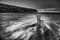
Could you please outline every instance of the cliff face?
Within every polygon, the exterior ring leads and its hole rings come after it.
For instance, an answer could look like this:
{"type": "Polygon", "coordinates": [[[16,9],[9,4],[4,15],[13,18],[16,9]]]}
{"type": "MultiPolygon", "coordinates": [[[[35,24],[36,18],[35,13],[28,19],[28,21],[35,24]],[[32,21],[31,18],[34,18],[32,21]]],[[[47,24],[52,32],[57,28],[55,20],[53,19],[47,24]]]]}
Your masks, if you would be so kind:
{"type": "Polygon", "coordinates": [[[10,13],[21,13],[28,12],[32,13],[33,12],[37,12],[37,10],[35,9],[26,8],[20,7],[15,6],[6,4],[0,3],[0,12],[7,13],[5,12],[10,13]]]}

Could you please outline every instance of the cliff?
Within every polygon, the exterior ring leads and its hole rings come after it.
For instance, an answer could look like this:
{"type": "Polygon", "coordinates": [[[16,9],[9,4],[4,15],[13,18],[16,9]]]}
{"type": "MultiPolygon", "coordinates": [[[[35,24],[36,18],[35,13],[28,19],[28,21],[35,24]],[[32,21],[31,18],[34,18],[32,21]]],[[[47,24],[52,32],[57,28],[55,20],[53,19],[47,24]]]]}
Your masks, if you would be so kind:
{"type": "Polygon", "coordinates": [[[35,9],[27,8],[15,6],[6,4],[0,3],[0,14],[1,12],[4,13],[24,13],[29,12],[27,13],[37,12],[37,10],[35,9]]]}

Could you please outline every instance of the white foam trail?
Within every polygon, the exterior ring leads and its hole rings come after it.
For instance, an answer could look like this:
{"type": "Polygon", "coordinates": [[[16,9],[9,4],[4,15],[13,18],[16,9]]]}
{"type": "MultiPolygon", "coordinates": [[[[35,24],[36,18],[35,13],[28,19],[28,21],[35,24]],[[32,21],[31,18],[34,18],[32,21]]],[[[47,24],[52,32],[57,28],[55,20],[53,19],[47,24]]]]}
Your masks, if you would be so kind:
{"type": "Polygon", "coordinates": [[[44,24],[46,27],[47,28],[51,30],[51,28],[47,23],[44,24]]]}
{"type": "Polygon", "coordinates": [[[26,31],[21,30],[23,31],[18,31],[13,33],[10,38],[14,38],[15,39],[22,35],[24,35],[22,34],[26,31]]]}
{"type": "Polygon", "coordinates": [[[31,25],[37,22],[37,21],[36,17],[32,17],[31,19],[21,20],[23,21],[17,22],[6,28],[6,32],[11,31],[13,31],[20,28],[20,29],[29,25],[31,25]]]}
{"type": "Polygon", "coordinates": [[[19,31],[15,32],[11,35],[11,37],[8,38],[13,38],[14,39],[18,38],[20,36],[22,37],[20,39],[28,40],[35,33],[33,32],[35,30],[35,28],[34,29],[33,28],[28,28],[27,30],[19,30],[19,31]],[[33,29],[33,30],[32,29],[33,29]]]}
{"type": "Polygon", "coordinates": [[[31,18],[27,19],[26,17],[25,19],[18,22],[13,23],[12,25],[7,27],[5,31],[6,32],[7,32],[11,31],[12,33],[10,37],[6,37],[10,39],[13,38],[11,39],[15,39],[19,37],[20,37],[20,39],[28,40],[31,36],[32,35],[34,34],[36,30],[36,26],[34,27],[28,27],[25,31],[23,28],[29,25],[33,25],[33,24],[37,23],[37,18],[35,16],[31,16],[31,18]],[[17,30],[19,31],[13,32],[16,30],[17,30]],[[18,29],[19,29],[20,30],[18,30],[18,29]]]}

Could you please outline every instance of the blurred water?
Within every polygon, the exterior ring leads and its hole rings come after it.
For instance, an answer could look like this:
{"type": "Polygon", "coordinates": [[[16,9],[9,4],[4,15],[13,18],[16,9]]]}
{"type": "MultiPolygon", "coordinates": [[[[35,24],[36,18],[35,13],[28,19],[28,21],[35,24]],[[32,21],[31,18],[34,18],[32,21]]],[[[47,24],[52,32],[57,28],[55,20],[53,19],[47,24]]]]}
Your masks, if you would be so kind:
{"type": "MultiPolygon", "coordinates": [[[[4,29],[3,29],[4,31],[2,32],[3,34],[1,34],[1,32],[0,33],[1,35],[3,35],[4,34],[4,38],[6,38],[6,39],[17,39],[18,38],[19,39],[29,40],[30,37],[33,35],[35,35],[37,26],[36,24],[37,24],[37,17],[36,14],[22,14],[22,15],[21,14],[7,14],[7,13],[6,14],[0,14],[1,15],[1,19],[2,21],[1,21],[1,25],[4,29]],[[11,35],[8,38],[7,35],[11,35]],[[3,32],[4,32],[4,33],[3,32]]],[[[60,16],[59,16],[60,14],[53,14],[51,13],[51,14],[44,13],[39,15],[41,15],[41,20],[43,20],[44,21],[43,24],[44,24],[44,28],[43,28],[44,33],[43,34],[38,33],[38,32],[42,31],[40,29],[37,33],[39,34],[40,37],[39,38],[41,37],[42,39],[41,40],[43,40],[42,36],[43,37],[42,35],[46,35],[46,33],[45,32],[49,32],[47,30],[51,31],[53,35],[53,33],[55,33],[54,35],[56,35],[56,32],[58,34],[59,31],[57,30],[59,27],[60,24],[59,23],[60,23],[59,20],[60,20],[60,16]],[[50,29],[50,28],[52,28],[50,29]],[[44,30],[44,29],[46,29],[44,30]],[[59,24],[59,25],[58,25],[59,24]]],[[[47,33],[49,35],[49,33],[47,33]]],[[[37,37],[38,38],[38,36],[37,37]]],[[[34,38],[33,39],[34,39],[34,38]]]]}

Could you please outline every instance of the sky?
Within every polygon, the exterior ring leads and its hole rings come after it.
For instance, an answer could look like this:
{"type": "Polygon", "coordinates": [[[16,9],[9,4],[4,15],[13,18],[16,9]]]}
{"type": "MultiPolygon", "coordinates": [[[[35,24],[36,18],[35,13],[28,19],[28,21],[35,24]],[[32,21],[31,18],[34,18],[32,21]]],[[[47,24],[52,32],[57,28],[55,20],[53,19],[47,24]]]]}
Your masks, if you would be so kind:
{"type": "Polygon", "coordinates": [[[39,9],[44,8],[42,9],[47,8],[59,8],[60,7],[59,2],[58,0],[1,0],[0,2],[2,3],[11,4],[9,5],[14,5],[22,7],[32,8],[35,9],[39,9]]]}

